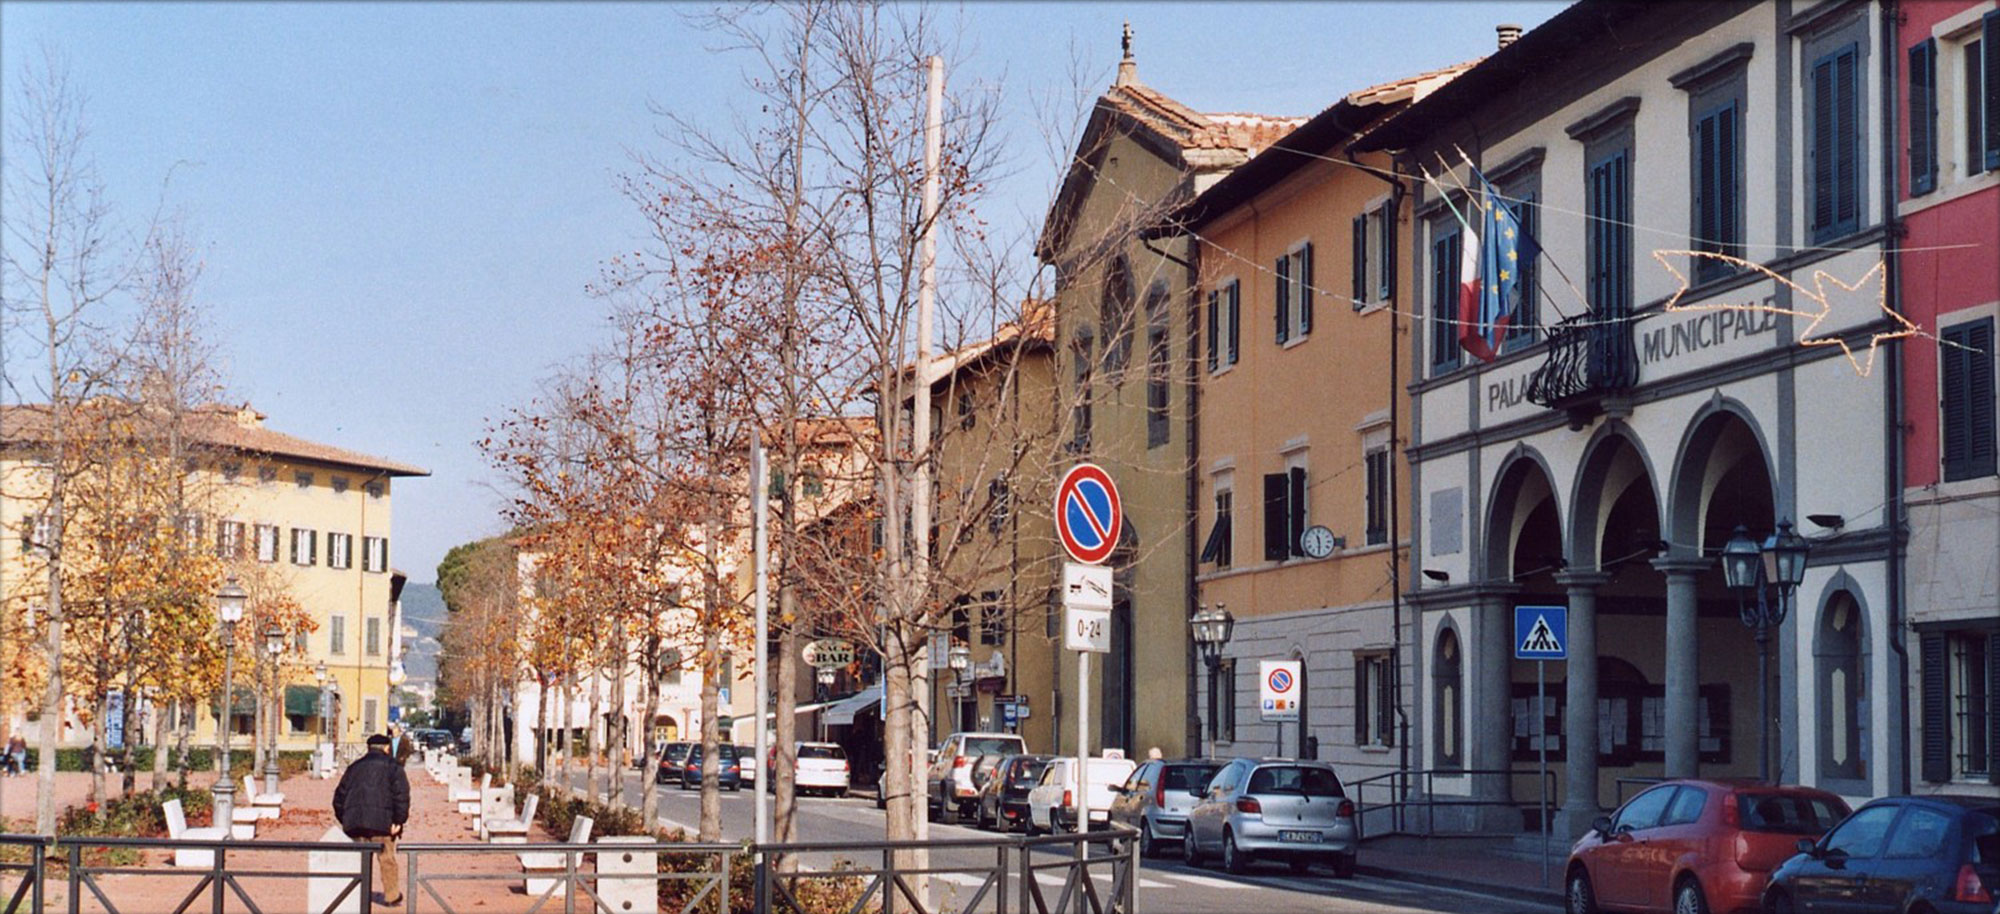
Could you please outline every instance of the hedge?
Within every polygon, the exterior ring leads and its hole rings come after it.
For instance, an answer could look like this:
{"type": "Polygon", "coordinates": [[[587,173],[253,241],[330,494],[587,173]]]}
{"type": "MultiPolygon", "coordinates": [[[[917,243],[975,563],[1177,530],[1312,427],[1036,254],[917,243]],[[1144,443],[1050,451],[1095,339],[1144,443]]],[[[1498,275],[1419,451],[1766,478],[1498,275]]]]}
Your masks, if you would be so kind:
{"type": "MultiPolygon", "coordinates": [[[[89,771],[94,754],[94,747],[57,749],[57,771],[89,771]]],[[[278,755],[281,772],[287,776],[303,773],[311,768],[312,751],[308,750],[281,750],[278,755]]],[[[154,747],[137,747],[120,753],[114,750],[113,755],[123,755],[135,771],[152,771],[154,747]]],[[[197,772],[213,770],[215,749],[207,747],[189,749],[186,759],[187,769],[197,772]]],[[[255,758],[254,750],[245,747],[233,749],[231,759],[232,773],[238,775],[251,771],[255,758]]],[[[30,769],[39,767],[39,750],[30,748],[26,754],[30,769]]],[[[169,756],[169,771],[178,770],[175,756],[169,756]]]]}

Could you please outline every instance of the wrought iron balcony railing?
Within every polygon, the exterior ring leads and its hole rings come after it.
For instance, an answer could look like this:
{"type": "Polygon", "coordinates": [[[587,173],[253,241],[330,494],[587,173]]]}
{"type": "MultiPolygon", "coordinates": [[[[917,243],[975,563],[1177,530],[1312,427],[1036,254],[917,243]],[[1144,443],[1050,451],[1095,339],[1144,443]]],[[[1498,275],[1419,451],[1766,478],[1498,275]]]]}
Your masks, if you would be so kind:
{"type": "Polygon", "coordinates": [[[1550,330],[1546,360],[1530,377],[1525,395],[1529,401],[1548,408],[1576,410],[1592,408],[1605,398],[1628,390],[1637,383],[1638,363],[1631,318],[1586,312],[1563,320],[1550,330]]]}

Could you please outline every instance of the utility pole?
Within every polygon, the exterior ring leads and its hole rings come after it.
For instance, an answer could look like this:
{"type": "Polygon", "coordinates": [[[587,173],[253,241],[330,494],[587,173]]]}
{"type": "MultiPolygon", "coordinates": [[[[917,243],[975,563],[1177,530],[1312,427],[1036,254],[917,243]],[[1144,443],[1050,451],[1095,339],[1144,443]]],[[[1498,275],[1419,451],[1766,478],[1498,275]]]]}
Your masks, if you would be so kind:
{"type": "Polygon", "coordinates": [[[753,747],[759,782],[754,790],[755,840],[759,847],[769,841],[770,801],[763,782],[772,775],[767,764],[768,736],[765,718],[769,685],[768,554],[766,454],[761,442],[761,432],[752,421],[750,451],[751,472],[750,476],[753,519],[754,585],[753,605],[755,638],[753,679],[754,691],[753,706],[754,734],[753,747]]]}
{"type": "MultiPolygon", "coordinates": [[[[929,57],[925,138],[925,172],[922,193],[917,329],[911,445],[914,459],[910,497],[911,535],[915,542],[911,566],[911,595],[915,598],[909,608],[921,619],[930,560],[931,492],[929,463],[931,391],[930,363],[936,284],[936,227],[940,202],[943,58],[929,57]]],[[[916,840],[928,840],[928,766],[926,760],[930,682],[926,639],[917,644],[910,673],[913,683],[911,691],[918,713],[911,716],[912,765],[920,774],[912,791],[916,840]]],[[[927,854],[919,849],[919,867],[927,866],[927,854]]]]}

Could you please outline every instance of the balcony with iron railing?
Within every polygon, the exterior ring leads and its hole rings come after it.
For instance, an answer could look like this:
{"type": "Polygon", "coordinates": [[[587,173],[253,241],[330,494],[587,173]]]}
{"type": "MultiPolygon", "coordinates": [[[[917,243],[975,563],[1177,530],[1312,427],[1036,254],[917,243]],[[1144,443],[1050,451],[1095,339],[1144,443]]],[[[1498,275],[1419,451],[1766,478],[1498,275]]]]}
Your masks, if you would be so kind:
{"type": "Polygon", "coordinates": [[[1606,401],[1621,396],[1638,382],[1638,361],[1631,316],[1586,312],[1563,319],[1549,330],[1545,360],[1529,377],[1526,393],[1527,400],[1550,409],[1568,410],[1573,426],[1580,427],[1596,414],[1605,410],[1606,401]]]}

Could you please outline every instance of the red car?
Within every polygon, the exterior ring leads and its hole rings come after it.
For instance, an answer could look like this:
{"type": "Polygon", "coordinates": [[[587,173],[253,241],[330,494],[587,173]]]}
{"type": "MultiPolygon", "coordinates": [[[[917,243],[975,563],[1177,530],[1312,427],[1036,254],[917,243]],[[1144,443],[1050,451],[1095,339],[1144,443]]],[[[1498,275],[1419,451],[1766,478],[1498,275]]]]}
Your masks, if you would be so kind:
{"type": "Polygon", "coordinates": [[[1774,869],[1796,854],[1799,838],[1816,838],[1848,815],[1849,807],[1835,794],[1810,788],[1770,785],[1753,781],[1691,779],[1665,782],[1642,791],[1610,816],[1602,817],[1573,847],[1564,873],[1568,914],[1592,914],[1596,912],[1671,912],[1675,914],[1758,914],[1761,895],[1774,869]]]}

